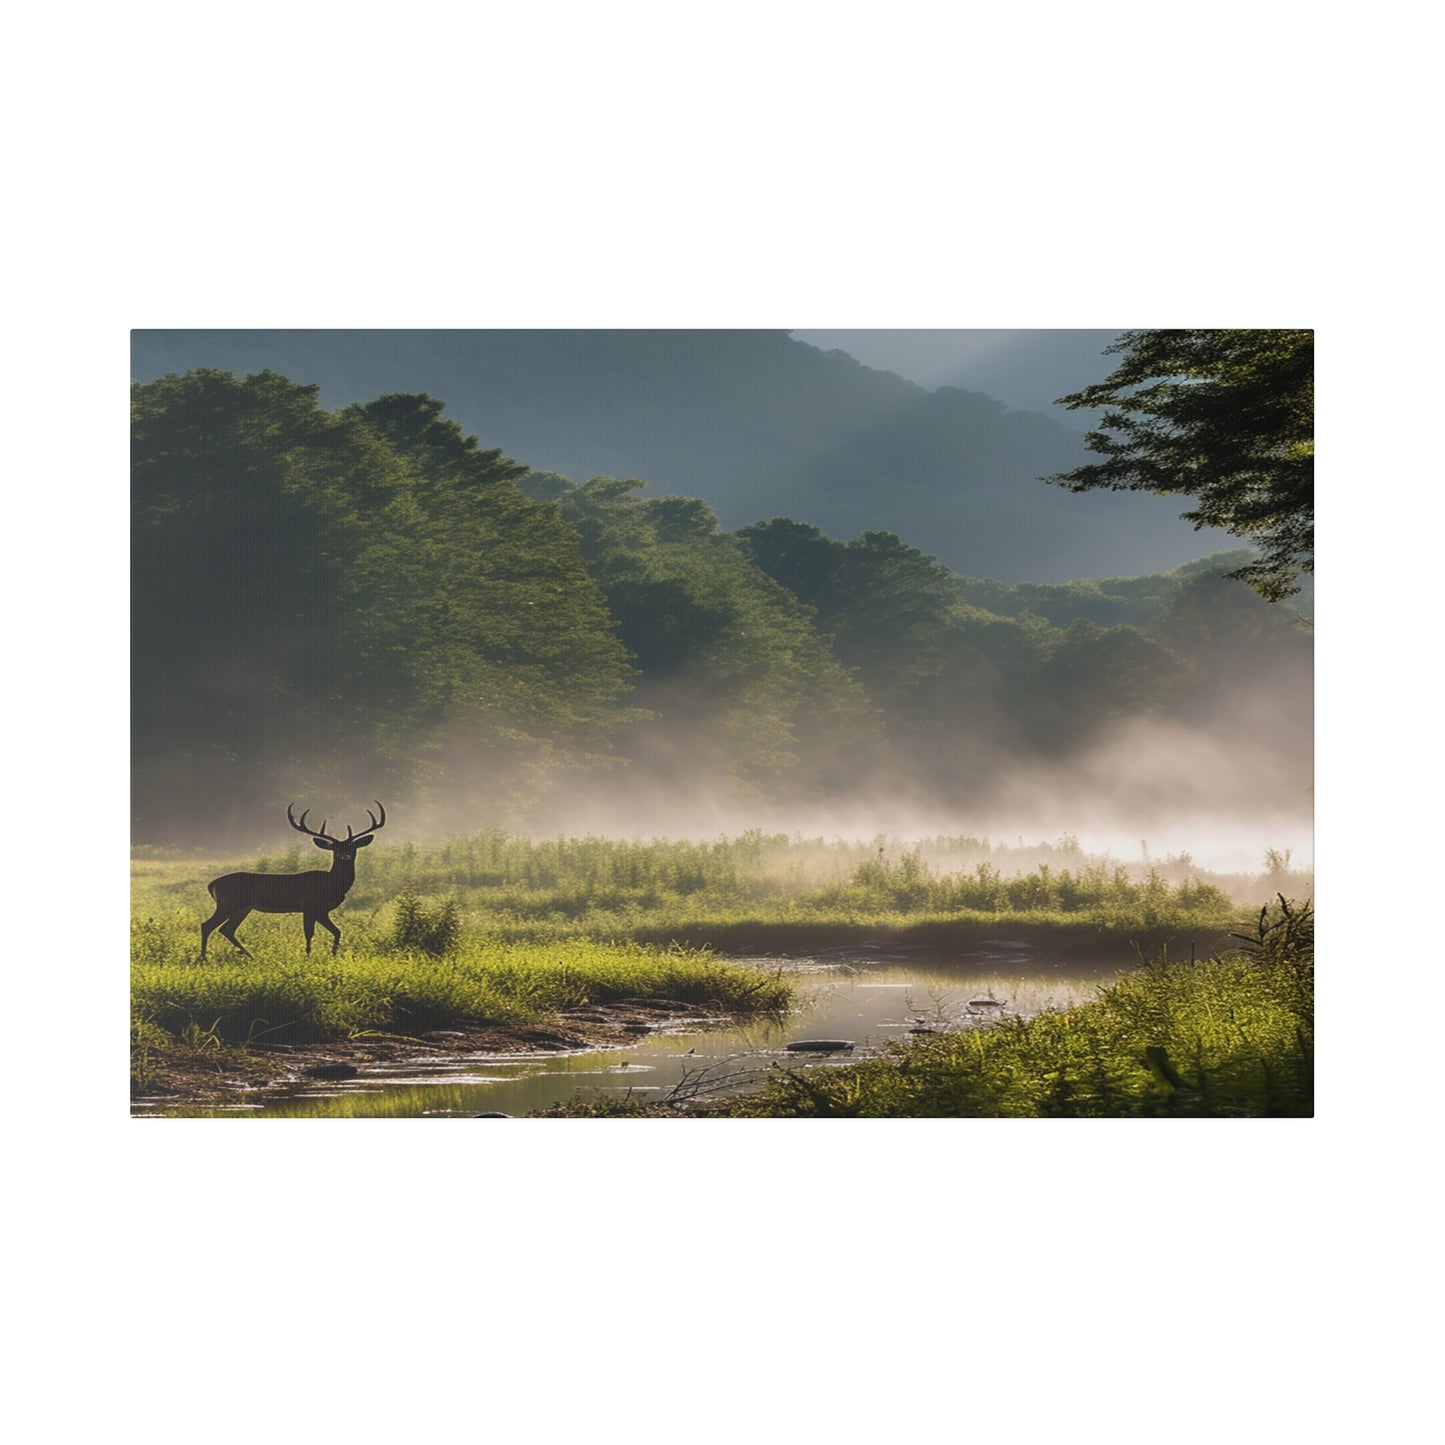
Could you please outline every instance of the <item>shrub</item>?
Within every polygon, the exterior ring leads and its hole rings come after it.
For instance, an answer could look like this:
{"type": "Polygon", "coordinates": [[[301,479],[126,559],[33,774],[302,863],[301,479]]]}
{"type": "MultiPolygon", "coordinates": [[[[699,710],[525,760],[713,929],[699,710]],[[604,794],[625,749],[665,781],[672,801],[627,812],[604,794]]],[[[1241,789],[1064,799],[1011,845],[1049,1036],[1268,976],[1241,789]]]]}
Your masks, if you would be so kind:
{"type": "Polygon", "coordinates": [[[433,957],[446,957],[456,952],[460,939],[460,910],[455,898],[446,898],[434,907],[426,907],[413,886],[408,884],[399,892],[389,947],[392,951],[419,951],[433,957]]]}

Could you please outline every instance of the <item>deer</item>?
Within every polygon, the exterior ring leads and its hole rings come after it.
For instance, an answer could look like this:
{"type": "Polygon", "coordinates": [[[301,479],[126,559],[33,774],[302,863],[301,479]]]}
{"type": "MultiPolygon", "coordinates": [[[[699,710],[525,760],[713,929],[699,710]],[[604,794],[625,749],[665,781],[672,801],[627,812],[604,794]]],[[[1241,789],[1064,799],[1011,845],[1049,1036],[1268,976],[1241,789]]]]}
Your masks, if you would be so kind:
{"type": "Polygon", "coordinates": [[[312,838],[315,846],[334,854],[330,871],[314,870],[291,874],[237,872],[218,877],[207,888],[216,905],[216,912],[200,926],[202,960],[211,932],[216,929],[247,957],[251,956],[235,935],[237,927],[251,913],[302,913],[307,955],[311,952],[314,931],[318,922],[333,935],[333,956],[339,948],[341,933],[328,914],[343,902],[355,879],[356,851],[371,844],[374,833],[386,824],[385,808],[377,801],[378,816],[367,810],[372,825],[356,835],[348,824],[345,840],[329,836],[324,819],[318,832],[305,826],[310,809],[303,810],[299,821],[294,815],[294,803],[287,806],[287,817],[292,827],[312,838]]]}

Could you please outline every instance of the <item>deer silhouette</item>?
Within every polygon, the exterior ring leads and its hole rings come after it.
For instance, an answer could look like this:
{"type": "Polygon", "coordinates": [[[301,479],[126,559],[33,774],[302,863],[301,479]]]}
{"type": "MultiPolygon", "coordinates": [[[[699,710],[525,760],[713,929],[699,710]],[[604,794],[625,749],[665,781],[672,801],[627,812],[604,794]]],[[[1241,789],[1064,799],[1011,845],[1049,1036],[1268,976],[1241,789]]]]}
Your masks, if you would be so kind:
{"type": "Polygon", "coordinates": [[[317,922],[333,935],[333,955],[339,947],[341,933],[328,914],[340,905],[354,882],[356,851],[374,841],[372,835],[386,823],[385,809],[377,801],[378,816],[367,809],[372,826],[355,835],[349,825],[345,840],[327,835],[325,819],[319,831],[306,828],[307,808],[298,821],[293,815],[294,804],[288,805],[287,816],[292,827],[312,838],[316,846],[334,854],[330,871],[309,871],[293,874],[238,872],[218,877],[207,888],[216,905],[216,912],[200,926],[202,960],[206,957],[207,940],[216,928],[245,956],[251,956],[235,935],[237,927],[253,910],[265,913],[302,913],[308,956],[317,922]]]}

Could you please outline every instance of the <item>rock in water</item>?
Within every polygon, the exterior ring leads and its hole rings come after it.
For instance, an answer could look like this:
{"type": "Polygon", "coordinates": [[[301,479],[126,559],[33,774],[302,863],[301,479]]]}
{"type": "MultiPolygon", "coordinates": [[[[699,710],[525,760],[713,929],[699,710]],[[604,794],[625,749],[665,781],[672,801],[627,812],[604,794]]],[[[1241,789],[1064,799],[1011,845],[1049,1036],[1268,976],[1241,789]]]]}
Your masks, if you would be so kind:
{"type": "Polygon", "coordinates": [[[355,1066],[345,1063],[324,1063],[303,1068],[302,1072],[304,1076],[320,1080],[337,1080],[357,1077],[358,1070],[355,1066]]]}

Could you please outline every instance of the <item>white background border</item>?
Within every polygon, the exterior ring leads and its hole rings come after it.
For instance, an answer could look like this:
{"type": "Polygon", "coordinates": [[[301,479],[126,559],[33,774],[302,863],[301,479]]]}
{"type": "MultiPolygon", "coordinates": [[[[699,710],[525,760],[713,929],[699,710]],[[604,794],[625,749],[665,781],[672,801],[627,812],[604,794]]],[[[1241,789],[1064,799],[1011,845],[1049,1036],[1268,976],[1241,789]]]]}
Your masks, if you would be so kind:
{"type": "Polygon", "coordinates": [[[992,1427],[1010,1441],[1127,1438],[1144,1430],[1184,1441],[1332,1431],[1413,1438],[1424,1395],[1413,1312],[1426,1200],[1415,1116],[1432,1096],[1410,1021],[1434,1022],[1423,869],[1433,811],[1435,617],[1418,591],[1436,551],[1433,275],[1427,55],[1409,5],[1382,3],[1361,16],[1290,3],[1112,7],[774,4],[700,10],[651,4],[413,5],[71,6],[12,20],[10,418],[11,780],[6,784],[14,1006],[12,1202],[22,1410],[77,1438],[130,1420],[151,1439],[382,1439],[474,1424],[550,1441],[587,1433],[772,1439],[799,1425],[838,1439],[992,1427]],[[1248,1124],[510,1124],[500,1128],[129,1121],[116,1023],[124,994],[127,576],[122,392],[131,326],[1146,326],[1163,324],[1319,327],[1321,479],[1320,674],[1321,1118],[1248,1124]]]}

